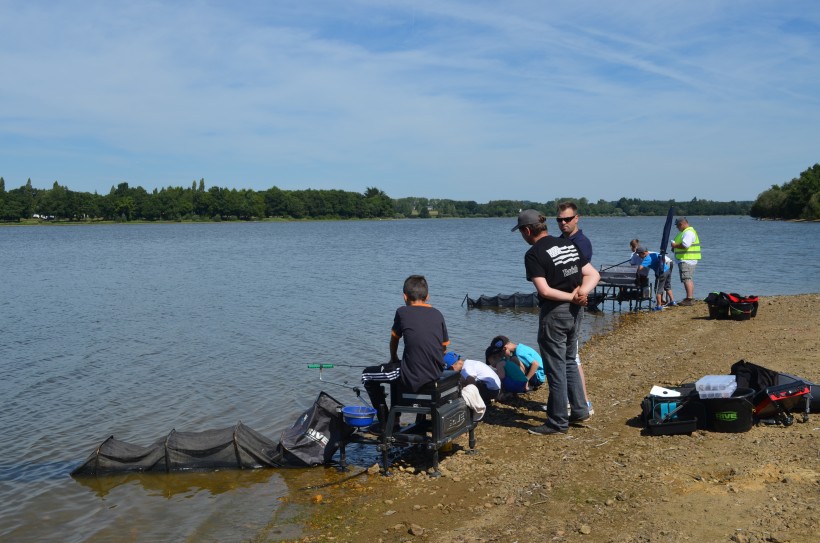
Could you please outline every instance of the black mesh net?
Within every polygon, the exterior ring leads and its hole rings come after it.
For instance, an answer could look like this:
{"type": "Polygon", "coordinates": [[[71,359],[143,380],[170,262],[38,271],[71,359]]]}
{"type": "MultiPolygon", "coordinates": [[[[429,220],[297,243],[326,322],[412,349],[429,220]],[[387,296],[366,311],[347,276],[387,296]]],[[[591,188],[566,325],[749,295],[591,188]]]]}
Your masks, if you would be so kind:
{"type": "Polygon", "coordinates": [[[173,430],[166,436],[146,447],[118,440],[112,436],[103,441],[87,459],[72,472],[72,476],[99,475],[130,472],[175,471],[229,469],[249,469],[292,466],[312,466],[331,462],[341,440],[352,430],[343,424],[339,412],[343,405],[322,391],[312,406],[302,414],[292,427],[283,432],[278,444],[239,422],[233,427],[195,432],[177,432],[173,430]]]}
{"type": "Polygon", "coordinates": [[[522,307],[527,308],[538,307],[539,303],[537,293],[525,293],[517,292],[509,295],[499,294],[495,296],[488,296],[482,295],[475,299],[466,296],[468,308],[484,308],[499,307],[503,308],[522,307]]]}

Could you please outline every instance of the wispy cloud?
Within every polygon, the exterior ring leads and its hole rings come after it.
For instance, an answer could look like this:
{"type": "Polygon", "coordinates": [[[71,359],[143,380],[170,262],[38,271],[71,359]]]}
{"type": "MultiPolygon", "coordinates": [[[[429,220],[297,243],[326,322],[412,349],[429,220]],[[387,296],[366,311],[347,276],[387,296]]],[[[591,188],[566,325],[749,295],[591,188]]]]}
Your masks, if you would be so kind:
{"type": "Polygon", "coordinates": [[[43,188],[57,180],[75,190],[104,191],[121,180],[148,188],[179,185],[204,177],[209,185],[243,188],[336,188],[359,191],[375,185],[395,197],[414,195],[484,201],[498,198],[549,199],[559,194],[611,199],[620,197],[750,199],[772,184],[785,182],[819,160],[820,8],[813,2],[631,2],[627,4],[519,1],[501,3],[449,1],[400,3],[350,0],[345,2],[166,2],[32,2],[0,5],[0,173],[11,188],[29,179],[43,188]]]}

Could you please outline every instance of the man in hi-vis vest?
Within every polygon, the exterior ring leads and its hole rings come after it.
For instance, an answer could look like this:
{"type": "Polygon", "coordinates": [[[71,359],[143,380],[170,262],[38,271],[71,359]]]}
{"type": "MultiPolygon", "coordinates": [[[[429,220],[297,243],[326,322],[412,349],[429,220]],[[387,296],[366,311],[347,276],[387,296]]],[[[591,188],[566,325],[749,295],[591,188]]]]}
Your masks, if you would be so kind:
{"type": "Polygon", "coordinates": [[[679,232],[671,244],[678,262],[679,273],[686,292],[686,298],[678,305],[691,306],[694,302],[694,283],[693,278],[696,264],[701,258],[701,248],[698,235],[694,228],[689,225],[687,218],[681,217],[674,222],[679,232]]]}

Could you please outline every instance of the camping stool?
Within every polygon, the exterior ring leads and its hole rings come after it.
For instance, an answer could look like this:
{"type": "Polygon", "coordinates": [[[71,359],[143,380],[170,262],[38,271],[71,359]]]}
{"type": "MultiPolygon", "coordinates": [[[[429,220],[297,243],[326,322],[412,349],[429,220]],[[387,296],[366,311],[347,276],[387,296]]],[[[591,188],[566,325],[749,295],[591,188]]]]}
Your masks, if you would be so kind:
{"type": "Polygon", "coordinates": [[[447,369],[440,378],[424,386],[418,392],[400,391],[393,399],[393,403],[388,415],[379,447],[382,453],[382,471],[385,476],[390,476],[388,452],[393,445],[402,444],[420,445],[432,452],[432,470],[429,474],[435,477],[441,476],[438,470],[439,460],[439,449],[459,436],[468,432],[470,452],[475,450],[475,428],[478,422],[473,420],[473,413],[461,396],[460,373],[447,369]],[[417,423],[394,432],[395,424],[404,412],[416,415],[417,423]]]}

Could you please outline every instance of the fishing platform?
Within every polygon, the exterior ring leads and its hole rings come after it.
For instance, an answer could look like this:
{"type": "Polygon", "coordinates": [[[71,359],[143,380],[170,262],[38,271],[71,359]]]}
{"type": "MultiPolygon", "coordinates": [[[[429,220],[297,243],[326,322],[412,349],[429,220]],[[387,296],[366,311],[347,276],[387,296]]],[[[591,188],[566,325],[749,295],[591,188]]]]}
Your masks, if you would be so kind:
{"type": "MultiPolygon", "coordinates": [[[[588,311],[599,311],[605,309],[607,302],[611,302],[610,309],[623,310],[623,304],[627,304],[629,311],[652,308],[653,286],[646,275],[639,274],[637,266],[619,264],[615,265],[602,265],[599,270],[601,280],[589,296],[588,311]]],[[[470,298],[467,294],[461,304],[466,303],[469,309],[504,308],[510,309],[529,308],[537,308],[539,304],[539,299],[536,292],[516,292],[512,294],[500,294],[493,296],[480,295],[476,298],[470,298]]]]}
{"type": "Polygon", "coordinates": [[[645,302],[647,310],[652,307],[653,287],[647,276],[639,273],[638,266],[620,264],[608,266],[602,265],[599,271],[600,279],[594,290],[590,294],[588,308],[604,309],[607,301],[611,302],[611,309],[614,310],[617,302],[618,310],[622,310],[622,304],[627,303],[630,311],[642,309],[645,302]]]}

